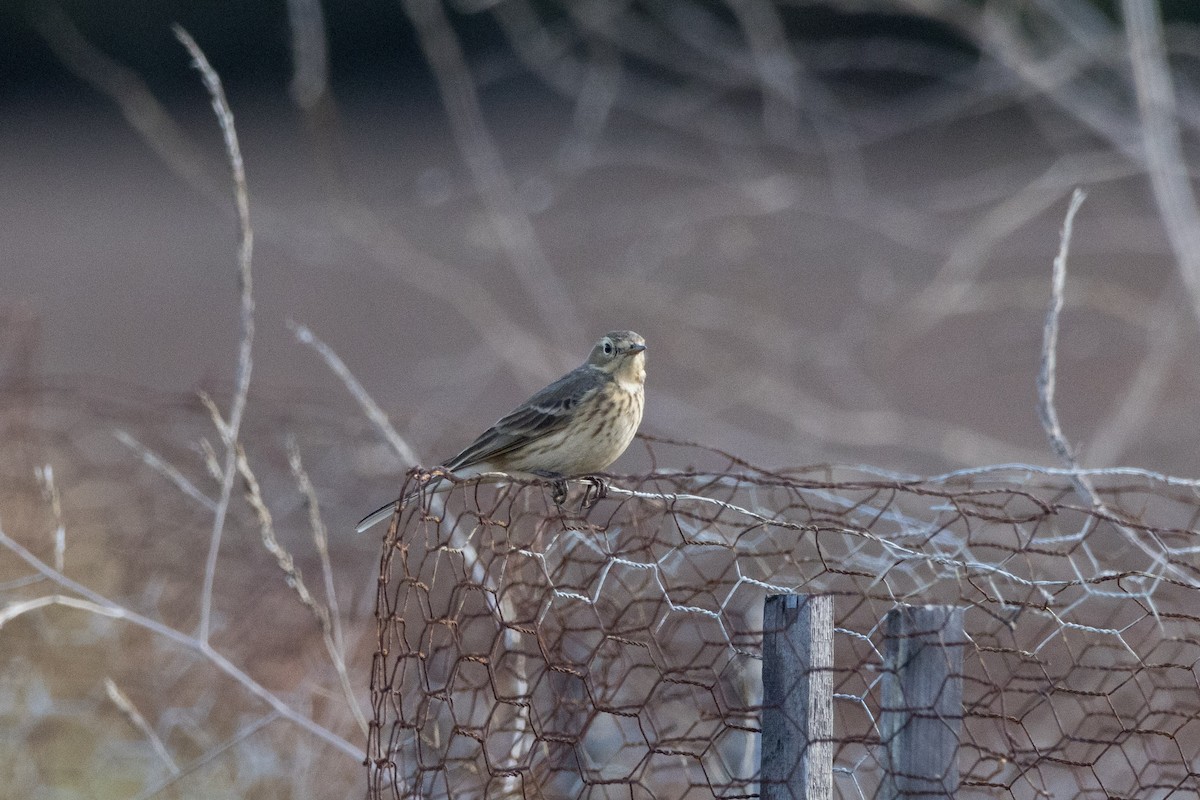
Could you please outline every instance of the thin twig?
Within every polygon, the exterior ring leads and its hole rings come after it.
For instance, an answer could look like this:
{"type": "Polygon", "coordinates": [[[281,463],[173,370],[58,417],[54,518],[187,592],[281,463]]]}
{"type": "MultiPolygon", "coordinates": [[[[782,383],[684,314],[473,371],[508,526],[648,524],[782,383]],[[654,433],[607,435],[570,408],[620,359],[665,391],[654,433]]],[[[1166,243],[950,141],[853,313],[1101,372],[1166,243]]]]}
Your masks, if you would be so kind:
{"type": "Polygon", "coordinates": [[[233,179],[235,204],[240,233],[237,260],[241,294],[240,313],[241,335],[235,388],[226,429],[223,433],[225,453],[221,492],[214,515],[201,598],[199,638],[207,642],[211,626],[212,596],[220,545],[233,487],[237,452],[237,439],[248,396],[252,367],[252,349],[254,337],[254,307],[252,273],[253,232],[249,215],[249,198],[244,167],[232,112],[229,106],[219,77],[193,38],[177,23],[172,27],[177,38],[189,52],[208,92],[222,132],[233,179]]]}
{"type": "Polygon", "coordinates": [[[288,720],[335,747],[352,758],[360,761],[362,753],[359,747],[293,709],[235,665],[225,656],[214,649],[208,641],[184,633],[120,605],[72,579],[47,564],[0,529],[0,546],[8,549],[53,583],[79,596],[52,595],[11,603],[0,610],[0,627],[24,613],[50,605],[63,605],[134,624],[203,656],[219,669],[288,720]]]}
{"type": "Polygon", "coordinates": [[[311,347],[342,382],[368,418],[376,427],[404,463],[411,466],[419,463],[419,459],[411,446],[392,426],[386,414],[375,402],[333,349],[314,335],[308,327],[290,320],[286,323],[298,341],[311,347]]]}
{"type": "Polygon", "coordinates": [[[105,686],[108,697],[137,730],[147,739],[158,756],[164,761],[172,775],[180,775],[180,768],[170,754],[161,738],[136,707],[131,700],[117,685],[110,677],[105,677],[105,686]]]}

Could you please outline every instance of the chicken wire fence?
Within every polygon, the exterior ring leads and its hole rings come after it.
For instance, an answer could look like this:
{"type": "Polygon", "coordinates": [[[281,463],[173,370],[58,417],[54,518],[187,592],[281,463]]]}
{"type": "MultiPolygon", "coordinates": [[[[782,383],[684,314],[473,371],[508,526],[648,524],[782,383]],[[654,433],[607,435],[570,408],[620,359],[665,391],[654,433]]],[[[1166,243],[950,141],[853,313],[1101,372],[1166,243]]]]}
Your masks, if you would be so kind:
{"type": "Polygon", "coordinates": [[[373,709],[367,760],[373,797],[733,798],[758,796],[764,597],[781,593],[827,594],[834,601],[834,796],[871,798],[883,793],[880,712],[883,617],[900,603],[945,604],[964,608],[963,720],[959,749],[960,797],[1163,797],[1196,790],[1200,756],[1200,599],[1195,562],[1197,485],[1132,469],[1092,474],[1095,505],[1079,500],[1069,474],[1023,465],[999,466],[923,479],[906,479],[861,469],[822,467],[771,472],[693,445],[642,438],[655,463],[706,464],[683,471],[617,477],[602,498],[580,483],[559,508],[546,484],[461,482],[411,503],[394,519],[383,545],[376,612],[379,640],[371,681],[373,709]]]}

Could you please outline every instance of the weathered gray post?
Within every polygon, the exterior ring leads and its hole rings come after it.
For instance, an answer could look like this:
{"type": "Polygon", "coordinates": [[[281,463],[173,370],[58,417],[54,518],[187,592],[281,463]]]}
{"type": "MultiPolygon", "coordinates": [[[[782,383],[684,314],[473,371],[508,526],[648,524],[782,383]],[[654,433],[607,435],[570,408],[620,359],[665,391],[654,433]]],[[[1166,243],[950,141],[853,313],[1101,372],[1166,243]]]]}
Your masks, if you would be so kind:
{"type": "Polygon", "coordinates": [[[963,714],[962,697],[963,648],[966,643],[963,627],[963,609],[951,606],[901,606],[888,613],[885,623],[885,645],[880,724],[885,754],[884,799],[888,800],[953,797],[958,790],[959,780],[957,757],[963,714]]]}
{"type": "Polygon", "coordinates": [[[833,603],[831,596],[778,595],[766,598],[764,607],[762,740],[760,757],[761,797],[765,800],[830,800],[832,796],[833,603]]]}

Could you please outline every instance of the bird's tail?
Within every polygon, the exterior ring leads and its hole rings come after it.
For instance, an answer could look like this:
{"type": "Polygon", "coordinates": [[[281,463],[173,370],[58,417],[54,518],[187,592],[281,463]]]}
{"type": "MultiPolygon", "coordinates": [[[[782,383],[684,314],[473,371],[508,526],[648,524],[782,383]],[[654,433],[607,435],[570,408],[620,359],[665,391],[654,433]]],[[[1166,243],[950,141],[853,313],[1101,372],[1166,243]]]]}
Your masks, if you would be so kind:
{"type": "Polygon", "coordinates": [[[422,492],[443,491],[453,485],[439,477],[435,477],[427,483],[411,490],[403,496],[384,505],[369,514],[357,523],[355,532],[359,534],[363,533],[377,524],[389,519],[398,507],[402,509],[419,496],[422,492]],[[439,483],[445,483],[445,488],[436,488],[439,483]]]}
{"type": "Polygon", "coordinates": [[[360,534],[365,532],[375,525],[391,517],[397,507],[397,504],[403,502],[402,500],[395,500],[383,506],[369,514],[357,523],[356,528],[356,533],[360,534]]]}

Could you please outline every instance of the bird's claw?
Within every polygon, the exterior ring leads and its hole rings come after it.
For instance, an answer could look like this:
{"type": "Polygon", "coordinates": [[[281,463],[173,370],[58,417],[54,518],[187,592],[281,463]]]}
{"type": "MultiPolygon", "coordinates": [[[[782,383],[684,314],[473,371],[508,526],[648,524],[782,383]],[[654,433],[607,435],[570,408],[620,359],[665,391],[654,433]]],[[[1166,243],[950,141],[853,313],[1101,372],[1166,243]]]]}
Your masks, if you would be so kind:
{"type": "Polygon", "coordinates": [[[566,499],[568,491],[568,486],[565,478],[562,474],[546,471],[536,471],[532,473],[549,482],[552,490],[552,499],[555,505],[561,508],[566,499]]]}
{"type": "Polygon", "coordinates": [[[601,476],[589,475],[580,479],[586,484],[581,504],[581,508],[586,510],[591,508],[598,502],[606,497],[608,493],[608,484],[601,476]]]}
{"type": "MultiPolygon", "coordinates": [[[[586,484],[583,497],[581,501],[581,510],[586,510],[592,507],[600,500],[606,497],[608,492],[608,485],[603,477],[595,475],[585,475],[578,480],[586,484]]],[[[557,507],[561,508],[565,502],[568,494],[568,480],[560,474],[547,472],[535,474],[549,482],[552,490],[552,500],[557,507]]]]}

